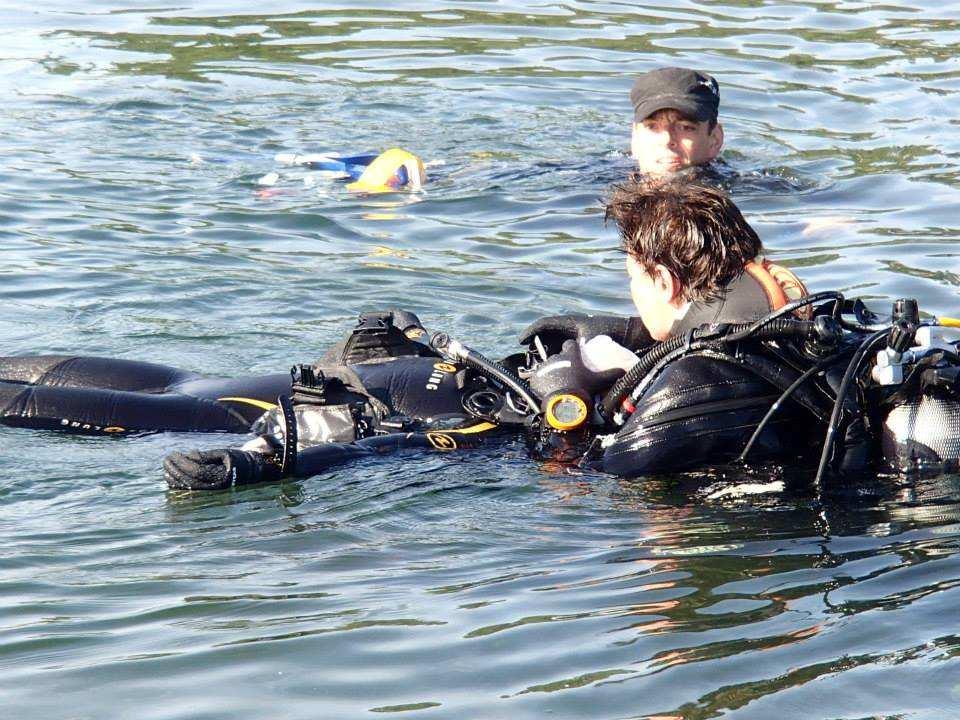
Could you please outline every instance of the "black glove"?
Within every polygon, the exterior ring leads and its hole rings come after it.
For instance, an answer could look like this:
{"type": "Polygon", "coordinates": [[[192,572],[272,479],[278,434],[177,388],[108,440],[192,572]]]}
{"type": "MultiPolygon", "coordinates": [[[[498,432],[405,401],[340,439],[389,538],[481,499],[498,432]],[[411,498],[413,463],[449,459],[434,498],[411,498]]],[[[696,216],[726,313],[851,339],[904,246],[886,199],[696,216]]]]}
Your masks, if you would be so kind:
{"type": "Polygon", "coordinates": [[[524,345],[532,344],[534,337],[539,336],[549,355],[559,352],[564,341],[570,339],[582,339],[587,340],[598,335],[607,335],[620,345],[632,350],[638,350],[652,345],[654,341],[639,317],[629,317],[609,315],[595,315],[569,314],[540,318],[525,329],[521,334],[519,341],[524,345]]]}
{"type": "Polygon", "coordinates": [[[212,490],[226,489],[230,487],[278,480],[281,475],[279,466],[262,453],[230,449],[219,449],[206,451],[191,450],[185,453],[173,452],[166,456],[163,462],[165,480],[171,489],[212,490]]]}

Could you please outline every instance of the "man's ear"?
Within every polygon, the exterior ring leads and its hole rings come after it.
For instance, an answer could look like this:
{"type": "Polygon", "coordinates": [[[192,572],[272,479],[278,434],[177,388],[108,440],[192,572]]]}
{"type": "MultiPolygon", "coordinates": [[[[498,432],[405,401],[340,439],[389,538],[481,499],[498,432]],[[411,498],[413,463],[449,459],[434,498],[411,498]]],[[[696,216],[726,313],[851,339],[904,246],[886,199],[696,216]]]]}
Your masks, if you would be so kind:
{"type": "Polygon", "coordinates": [[[672,305],[679,306],[683,304],[683,300],[680,292],[681,288],[679,283],[666,266],[658,263],[655,267],[653,275],[654,286],[663,301],[672,305]]]}
{"type": "Polygon", "coordinates": [[[721,124],[718,121],[710,135],[710,151],[712,154],[712,159],[719,155],[723,145],[724,139],[724,132],[721,124]]]}

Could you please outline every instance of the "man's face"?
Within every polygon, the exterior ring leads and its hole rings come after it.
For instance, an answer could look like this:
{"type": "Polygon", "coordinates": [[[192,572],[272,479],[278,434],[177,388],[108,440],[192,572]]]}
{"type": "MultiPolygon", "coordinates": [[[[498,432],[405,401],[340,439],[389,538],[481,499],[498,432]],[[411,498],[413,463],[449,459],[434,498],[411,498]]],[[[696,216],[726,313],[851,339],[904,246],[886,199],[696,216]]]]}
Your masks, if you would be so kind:
{"type": "Polygon", "coordinates": [[[630,281],[631,296],[641,319],[653,338],[657,340],[663,340],[669,337],[672,326],[679,314],[679,308],[683,304],[675,298],[675,284],[666,268],[658,266],[658,274],[649,274],[629,253],[626,259],[626,266],[630,281]]]}
{"type": "Polygon", "coordinates": [[[665,109],[656,112],[642,121],[633,124],[631,150],[640,171],[650,175],[662,175],[675,172],[689,166],[703,164],[717,157],[723,144],[723,131],[718,123],[710,130],[708,121],[688,120],[676,110],[665,109]]]}

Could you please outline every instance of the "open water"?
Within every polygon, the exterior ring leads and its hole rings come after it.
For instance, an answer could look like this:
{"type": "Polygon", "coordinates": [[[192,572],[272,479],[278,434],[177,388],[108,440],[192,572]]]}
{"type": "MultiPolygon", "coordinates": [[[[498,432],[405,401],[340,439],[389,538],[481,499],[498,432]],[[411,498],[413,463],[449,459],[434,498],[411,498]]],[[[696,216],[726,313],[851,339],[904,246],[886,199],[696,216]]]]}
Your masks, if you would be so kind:
{"type": "MultiPolygon", "coordinates": [[[[880,309],[899,296],[915,296],[926,313],[960,315],[960,6],[956,2],[707,0],[648,3],[577,0],[334,2],[199,0],[6,0],[0,9],[0,345],[1,354],[74,353],[145,359],[222,375],[275,371],[315,358],[365,310],[399,305],[493,356],[506,352],[526,322],[559,311],[630,311],[614,232],[601,226],[598,197],[627,170],[630,76],[661,64],[699,65],[720,78],[728,163],[743,176],[732,191],[776,259],[796,268],[812,287],[865,295],[880,309]],[[406,146],[430,162],[432,180],[424,193],[361,197],[305,179],[274,162],[276,152],[382,149],[406,146]],[[273,170],[282,178],[266,193],[256,180],[273,170]]],[[[733,718],[938,719],[960,717],[960,477],[914,482],[890,477],[816,499],[802,473],[734,477],[730,472],[625,481],[540,466],[516,443],[474,454],[389,457],[311,479],[223,494],[168,493],[158,467],[169,450],[236,444],[231,437],[172,435],[94,439],[0,428],[0,715],[11,718],[344,718],[733,718]],[[745,481],[767,485],[765,492],[744,494],[745,481]]]]}

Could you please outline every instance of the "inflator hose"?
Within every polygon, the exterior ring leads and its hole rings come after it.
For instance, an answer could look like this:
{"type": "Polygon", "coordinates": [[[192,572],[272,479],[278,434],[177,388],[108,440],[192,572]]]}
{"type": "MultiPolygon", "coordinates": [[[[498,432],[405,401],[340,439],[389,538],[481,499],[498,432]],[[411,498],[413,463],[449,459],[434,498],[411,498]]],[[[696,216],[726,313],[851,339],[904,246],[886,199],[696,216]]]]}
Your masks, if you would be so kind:
{"type": "Polygon", "coordinates": [[[876,331],[863,342],[849,362],[837,392],[833,410],[829,422],[814,483],[818,491],[822,488],[822,481],[833,450],[837,430],[845,398],[861,367],[864,358],[881,343],[886,341],[889,328],[876,331]]]}
{"type": "Polygon", "coordinates": [[[776,318],[762,324],[754,322],[715,327],[697,328],[680,335],[675,335],[650,349],[607,393],[601,405],[601,414],[607,418],[611,418],[629,394],[657,364],[677,351],[693,351],[733,343],[747,338],[760,341],[792,339],[806,340],[814,329],[814,322],[787,318],[776,318]]]}
{"type": "Polygon", "coordinates": [[[790,338],[805,339],[818,329],[810,322],[784,317],[798,309],[825,300],[834,300],[837,312],[845,297],[836,291],[824,291],[812,294],[789,303],[753,322],[718,326],[706,330],[696,329],[672,337],[650,349],[607,393],[599,409],[604,418],[612,418],[632,389],[661,361],[687,345],[690,351],[716,344],[729,344],[747,339],[773,340],[790,338]],[[709,337],[710,342],[702,342],[709,337]],[[694,346],[696,340],[702,341],[694,346]]]}
{"type": "Polygon", "coordinates": [[[485,376],[503,384],[520,396],[528,406],[531,412],[537,414],[541,413],[540,403],[526,383],[501,364],[488,359],[480,353],[467,347],[456,341],[452,340],[445,333],[436,333],[432,339],[429,345],[442,354],[448,355],[485,376]]]}

